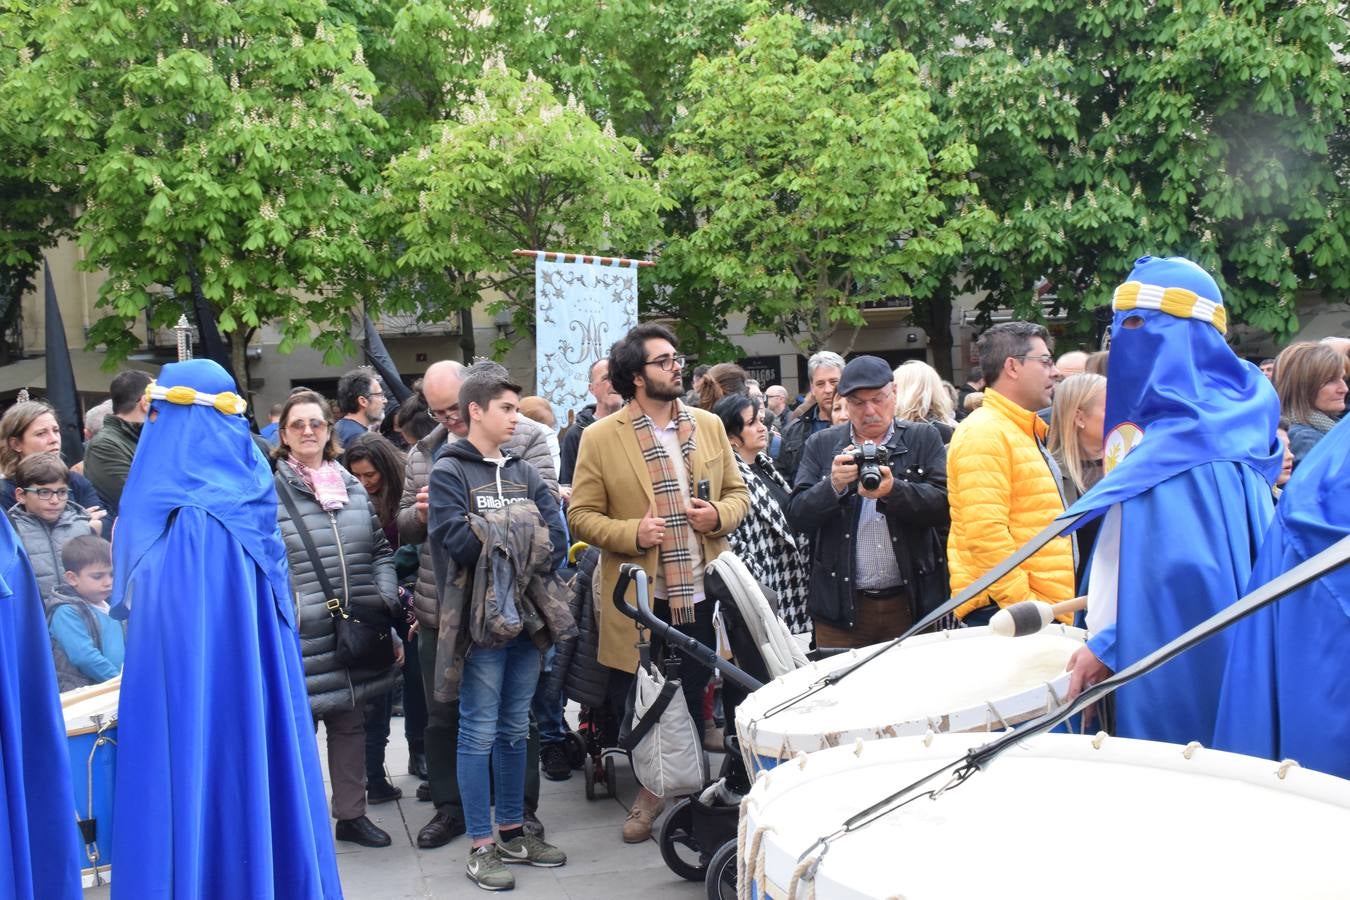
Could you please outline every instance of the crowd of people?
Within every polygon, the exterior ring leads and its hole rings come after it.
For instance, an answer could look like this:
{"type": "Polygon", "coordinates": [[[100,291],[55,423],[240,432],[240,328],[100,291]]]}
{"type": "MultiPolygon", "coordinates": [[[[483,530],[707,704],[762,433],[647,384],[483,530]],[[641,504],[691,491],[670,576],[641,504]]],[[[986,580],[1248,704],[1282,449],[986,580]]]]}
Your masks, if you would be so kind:
{"type": "MultiPolygon", "coordinates": [[[[467,877],[488,890],[514,886],[510,865],[563,866],[567,854],[544,840],[538,777],[570,778],[562,676],[550,672],[557,647],[582,632],[606,678],[605,703],[618,716],[638,665],[634,624],[603,602],[574,621],[565,595],[573,541],[596,548],[597,596],[609,598],[627,561],[648,571],[656,615],[711,647],[720,628],[703,579],[709,563],[729,548],[775,596],[778,615],[806,647],[861,648],[895,637],[1034,540],[1042,547],[958,609],[948,626],[986,624],[997,609],[1028,598],[1056,602],[1087,592],[1091,641],[1071,664],[1074,692],[1094,683],[1204,617],[1169,597],[1176,578],[1197,577],[1211,589],[1207,610],[1240,596],[1281,486],[1345,413],[1350,338],[1295,343],[1260,369],[1235,357],[1222,338],[1221,299],[1208,276],[1181,260],[1142,260],[1117,297],[1111,353],[1054,352],[1050,334],[1038,323],[1006,322],[983,331],[966,384],[957,389],[921,360],[892,367],[876,356],[816,352],[807,363],[807,391],[794,406],[782,384],[762,387],[734,362],[688,370],[675,335],[659,324],[638,324],[589,369],[591,402],[560,429],[545,398],[523,396],[517,378],[497,363],[434,362],[392,415],[384,384],[366,367],[344,374],[332,399],[297,387],[251,440],[265,455],[288,578],[278,613],[294,624],[309,722],[324,724],[336,840],[381,848],[392,841],[365,813],[402,795],[386,776],[385,747],[395,710],[402,714],[419,798],[432,804],[416,845],[431,850],[468,833],[467,877]],[[1196,524],[1229,533],[1203,566],[1162,537],[1196,524]],[[1128,565],[1128,540],[1141,534],[1157,548],[1149,567],[1128,565]],[[1148,305],[1154,291],[1187,291],[1191,307],[1148,305]],[[1128,489],[1093,491],[1115,469],[1128,489]],[[1176,447],[1201,454],[1179,462],[1176,447]]],[[[136,614],[116,616],[113,529],[142,509],[125,494],[156,399],[179,402],[139,371],[114,377],[107,406],[85,416],[89,447],[82,466],[66,467],[54,410],[37,400],[14,404],[0,419],[0,472],[9,520],[30,561],[44,602],[60,691],[112,679],[136,650],[136,614]]],[[[1113,723],[1121,734],[1183,741],[1213,737],[1228,647],[1217,642],[1207,656],[1193,655],[1184,710],[1160,714],[1157,690],[1123,693],[1113,723]]],[[[722,748],[708,670],[683,667],[683,698],[711,748],[722,748]]],[[[643,787],[621,830],[625,842],[645,841],[666,800],[643,787]]]]}

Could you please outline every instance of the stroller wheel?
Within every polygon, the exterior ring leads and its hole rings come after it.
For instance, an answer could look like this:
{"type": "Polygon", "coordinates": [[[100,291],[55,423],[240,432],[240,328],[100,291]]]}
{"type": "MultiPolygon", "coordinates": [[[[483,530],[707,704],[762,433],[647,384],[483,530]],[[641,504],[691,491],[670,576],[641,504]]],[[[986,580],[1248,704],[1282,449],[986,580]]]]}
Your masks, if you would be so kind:
{"type": "Polygon", "coordinates": [[[574,770],[581,769],[587,756],[587,747],[585,738],[579,733],[575,731],[568,731],[565,748],[569,762],[574,770]]]}
{"type": "Polygon", "coordinates": [[[668,867],[680,877],[690,881],[704,881],[707,868],[703,861],[702,851],[693,834],[693,811],[691,798],[683,798],[674,805],[661,828],[659,843],[662,856],[668,867]]]}
{"type": "Polygon", "coordinates": [[[610,797],[617,797],[617,767],[613,757],[610,757],[605,760],[605,784],[607,792],[610,797]]]}
{"type": "Polygon", "coordinates": [[[708,900],[737,900],[737,842],[734,838],[722,844],[713,855],[708,865],[705,880],[708,900]]]}
{"type": "Polygon", "coordinates": [[[595,760],[589,756],[584,759],[583,767],[585,786],[585,795],[588,801],[593,801],[597,799],[596,788],[596,779],[595,760]]]}

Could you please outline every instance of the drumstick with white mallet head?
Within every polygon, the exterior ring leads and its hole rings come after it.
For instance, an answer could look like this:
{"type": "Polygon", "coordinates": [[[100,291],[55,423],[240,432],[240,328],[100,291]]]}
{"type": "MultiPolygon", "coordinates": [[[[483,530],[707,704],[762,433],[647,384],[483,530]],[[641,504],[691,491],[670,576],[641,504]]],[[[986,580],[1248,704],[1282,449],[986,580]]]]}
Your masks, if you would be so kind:
{"type": "Polygon", "coordinates": [[[1060,615],[1084,609],[1087,603],[1087,596],[1080,596],[1054,604],[1038,600],[1022,601],[1002,608],[991,617],[989,624],[990,631],[994,634],[1007,637],[1019,637],[1037,633],[1052,622],[1060,615]]]}

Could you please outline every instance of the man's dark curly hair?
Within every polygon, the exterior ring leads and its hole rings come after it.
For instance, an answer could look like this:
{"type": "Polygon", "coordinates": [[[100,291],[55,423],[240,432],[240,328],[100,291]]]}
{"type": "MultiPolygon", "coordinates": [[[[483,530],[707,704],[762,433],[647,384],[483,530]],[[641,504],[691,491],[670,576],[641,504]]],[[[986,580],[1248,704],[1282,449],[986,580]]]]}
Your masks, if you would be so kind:
{"type": "Polygon", "coordinates": [[[678,349],[678,345],[675,336],[668,328],[656,323],[643,323],[632,328],[625,336],[614,343],[609,353],[609,374],[612,387],[628,402],[636,397],[635,378],[642,374],[646,357],[645,341],[653,339],[665,339],[678,349]]]}

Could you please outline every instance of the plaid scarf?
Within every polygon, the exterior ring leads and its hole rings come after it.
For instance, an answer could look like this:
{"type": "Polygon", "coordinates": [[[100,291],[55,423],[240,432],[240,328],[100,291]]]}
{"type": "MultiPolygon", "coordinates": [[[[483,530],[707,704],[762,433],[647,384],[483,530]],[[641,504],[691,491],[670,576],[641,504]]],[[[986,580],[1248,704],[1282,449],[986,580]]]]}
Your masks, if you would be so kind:
{"type": "MultiPolygon", "coordinates": [[[[687,502],[677,473],[661,441],[657,438],[652,420],[635,403],[630,405],[630,414],[638,443],[647,466],[656,502],[656,516],[663,519],[665,536],[660,548],[659,559],[664,579],[673,624],[690,624],[695,620],[692,554],[689,543],[690,528],[687,516],[687,502]]],[[[686,471],[692,479],[691,458],[697,447],[695,436],[696,426],[693,418],[683,404],[677,401],[676,425],[686,471]]]]}

